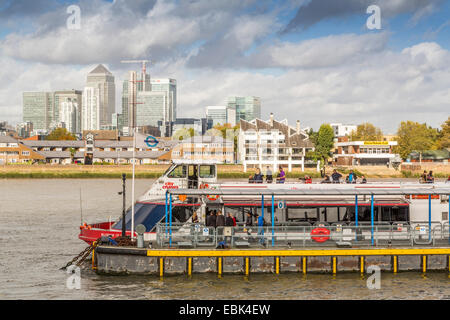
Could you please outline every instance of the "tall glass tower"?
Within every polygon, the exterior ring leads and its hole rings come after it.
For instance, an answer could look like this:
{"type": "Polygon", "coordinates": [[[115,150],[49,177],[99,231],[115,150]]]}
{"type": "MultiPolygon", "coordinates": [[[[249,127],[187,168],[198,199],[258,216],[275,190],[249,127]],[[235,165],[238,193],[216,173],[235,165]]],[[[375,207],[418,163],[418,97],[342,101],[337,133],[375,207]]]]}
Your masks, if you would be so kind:
{"type": "Polygon", "coordinates": [[[227,107],[236,110],[236,124],[242,119],[247,121],[251,121],[257,118],[261,119],[261,103],[259,97],[252,96],[248,96],[242,97],[234,96],[228,98],[227,107]]]}

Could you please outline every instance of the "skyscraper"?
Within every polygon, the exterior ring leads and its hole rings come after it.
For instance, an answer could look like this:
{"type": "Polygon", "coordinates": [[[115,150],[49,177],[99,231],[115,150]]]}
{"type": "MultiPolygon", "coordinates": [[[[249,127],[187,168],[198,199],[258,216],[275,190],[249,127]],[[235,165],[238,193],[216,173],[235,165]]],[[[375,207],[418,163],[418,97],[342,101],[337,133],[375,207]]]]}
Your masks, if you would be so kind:
{"type": "Polygon", "coordinates": [[[151,79],[151,92],[164,92],[166,96],[166,100],[164,117],[165,121],[173,121],[176,119],[177,111],[177,83],[175,79],[165,78],[159,79],[151,79]]]}
{"type": "Polygon", "coordinates": [[[64,124],[67,130],[72,133],[81,133],[80,113],[81,114],[80,110],[80,106],[77,101],[70,98],[66,98],[66,101],[62,102],[59,113],[59,121],[64,124]]]}
{"type": "Polygon", "coordinates": [[[99,89],[100,101],[97,102],[99,106],[99,120],[100,126],[104,126],[111,125],[112,115],[115,111],[115,87],[114,76],[102,65],[100,64],[88,74],[87,79],[86,87],[95,88],[99,89]]]}
{"type": "Polygon", "coordinates": [[[129,71],[128,79],[123,81],[122,102],[122,112],[123,126],[128,127],[133,127],[136,116],[133,116],[133,110],[135,109],[137,101],[133,100],[137,98],[137,93],[142,92],[147,92],[151,90],[150,75],[146,73],[137,73],[134,71],[129,71]]]}
{"type": "Polygon", "coordinates": [[[29,122],[33,123],[33,130],[47,131],[52,121],[54,121],[54,97],[52,92],[23,92],[23,122],[29,122]]]}
{"type": "Polygon", "coordinates": [[[222,125],[227,123],[231,125],[231,126],[235,126],[236,122],[236,112],[234,108],[232,108],[225,106],[207,106],[206,109],[206,116],[207,118],[212,120],[213,122],[213,126],[217,125],[218,124],[222,124],[222,125]]]}
{"type": "Polygon", "coordinates": [[[232,109],[236,110],[236,124],[242,119],[247,121],[251,121],[257,118],[261,118],[261,103],[259,97],[250,96],[240,97],[235,96],[230,98],[229,96],[227,106],[232,109]]]}
{"type": "Polygon", "coordinates": [[[101,106],[100,101],[101,103],[101,93],[99,88],[91,87],[85,87],[83,92],[82,115],[82,119],[81,130],[100,130],[101,124],[100,125],[101,106]]]}
{"type": "Polygon", "coordinates": [[[76,90],[68,90],[66,91],[58,91],[54,92],[54,116],[55,122],[64,122],[66,129],[73,133],[81,133],[81,124],[82,102],[82,91],[76,90]]]}

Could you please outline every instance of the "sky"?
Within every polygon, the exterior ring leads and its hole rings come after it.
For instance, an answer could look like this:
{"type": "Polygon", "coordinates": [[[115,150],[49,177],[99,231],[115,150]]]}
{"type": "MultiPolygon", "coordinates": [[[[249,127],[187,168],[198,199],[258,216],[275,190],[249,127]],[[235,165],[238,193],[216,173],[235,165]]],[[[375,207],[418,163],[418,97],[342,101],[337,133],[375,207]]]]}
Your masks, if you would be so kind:
{"type": "Polygon", "coordinates": [[[178,86],[178,117],[204,117],[207,105],[225,105],[228,96],[257,96],[261,98],[262,118],[267,120],[271,111],[278,120],[287,119],[292,126],[299,119],[302,127],[318,128],[322,123],[358,124],[369,121],[382,129],[385,134],[395,133],[401,121],[411,120],[438,127],[448,118],[450,106],[450,0],[302,0],[281,1],[259,0],[132,0],[83,0],[79,1],[57,0],[0,0],[0,119],[14,124],[22,121],[22,92],[29,91],[83,90],[88,73],[101,62],[115,75],[116,91],[116,110],[120,113],[122,84],[129,70],[140,70],[140,65],[121,64],[120,60],[147,59],[153,61],[148,68],[152,78],[176,78],[178,86]],[[373,11],[366,12],[372,4],[380,9],[380,29],[368,29],[367,21],[372,19],[373,11]],[[73,11],[67,9],[74,4],[80,9],[79,19],[73,19],[73,11]],[[69,28],[70,24],[79,23],[79,28],[69,28]]]}

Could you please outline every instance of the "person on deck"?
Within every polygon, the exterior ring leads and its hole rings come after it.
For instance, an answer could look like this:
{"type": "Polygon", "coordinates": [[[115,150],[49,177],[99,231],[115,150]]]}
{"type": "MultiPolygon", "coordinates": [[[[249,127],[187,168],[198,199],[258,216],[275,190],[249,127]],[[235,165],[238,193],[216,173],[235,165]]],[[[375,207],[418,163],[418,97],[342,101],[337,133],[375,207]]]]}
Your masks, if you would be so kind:
{"type": "Polygon", "coordinates": [[[269,166],[267,166],[266,173],[266,182],[268,183],[272,183],[273,179],[272,171],[271,171],[269,166]]]}
{"type": "Polygon", "coordinates": [[[211,212],[210,215],[207,216],[206,222],[206,226],[210,227],[214,227],[215,229],[216,225],[216,217],[215,212],[211,212]]]}
{"type": "Polygon", "coordinates": [[[284,183],[285,181],[286,176],[284,171],[282,167],[280,165],[279,169],[279,173],[277,177],[277,183],[284,183]]]}
{"type": "Polygon", "coordinates": [[[253,181],[256,183],[263,183],[263,177],[259,168],[257,168],[256,171],[255,175],[253,177],[253,181]]]}
{"type": "Polygon", "coordinates": [[[338,173],[336,169],[334,169],[332,175],[331,174],[332,180],[332,182],[335,183],[339,183],[342,176],[340,173],[338,173]]]}

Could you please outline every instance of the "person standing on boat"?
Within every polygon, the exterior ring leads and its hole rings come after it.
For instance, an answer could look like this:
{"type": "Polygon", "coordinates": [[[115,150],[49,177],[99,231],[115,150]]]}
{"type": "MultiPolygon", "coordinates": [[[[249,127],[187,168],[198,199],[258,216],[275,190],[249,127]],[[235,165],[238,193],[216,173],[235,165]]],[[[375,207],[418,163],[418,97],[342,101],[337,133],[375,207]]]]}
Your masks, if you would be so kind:
{"type": "Polygon", "coordinates": [[[265,243],[264,238],[264,219],[263,217],[256,214],[258,227],[258,231],[257,234],[259,239],[259,243],[262,245],[266,244],[265,243]]]}
{"type": "Polygon", "coordinates": [[[253,221],[251,212],[248,212],[247,215],[245,223],[246,227],[251,226],[253,225],[253,221]]]}
{"type": "Polygon", "coordinates": [[[277,183],[284,183],[285,181],[285,173],[282,167],[280,165],[279,169],[279,173],[277,177],[277,183]]]}
{"type": "Polygon", "coordinates": [[[206,226],[215,228],[216,226],[216,218],[215,211],[211,212],[209,216],[207,216],[206,222],[206,226]]]}
{"type": "Polygon", "coordinates": [[[223,227],[225,226],[225,218],[221,211],[220,210],[217,212],[216,223],[217,235],[219,239],[224,240],[225,240],[223,237],[224,231],[223,227]]]}
{"type": "Polygon", "coordinates": [[[273,179],[272,171],[270,170],[270,166],[267,166],[266,173],[266,182],[268,183],[272,183],[273,179]]]}

